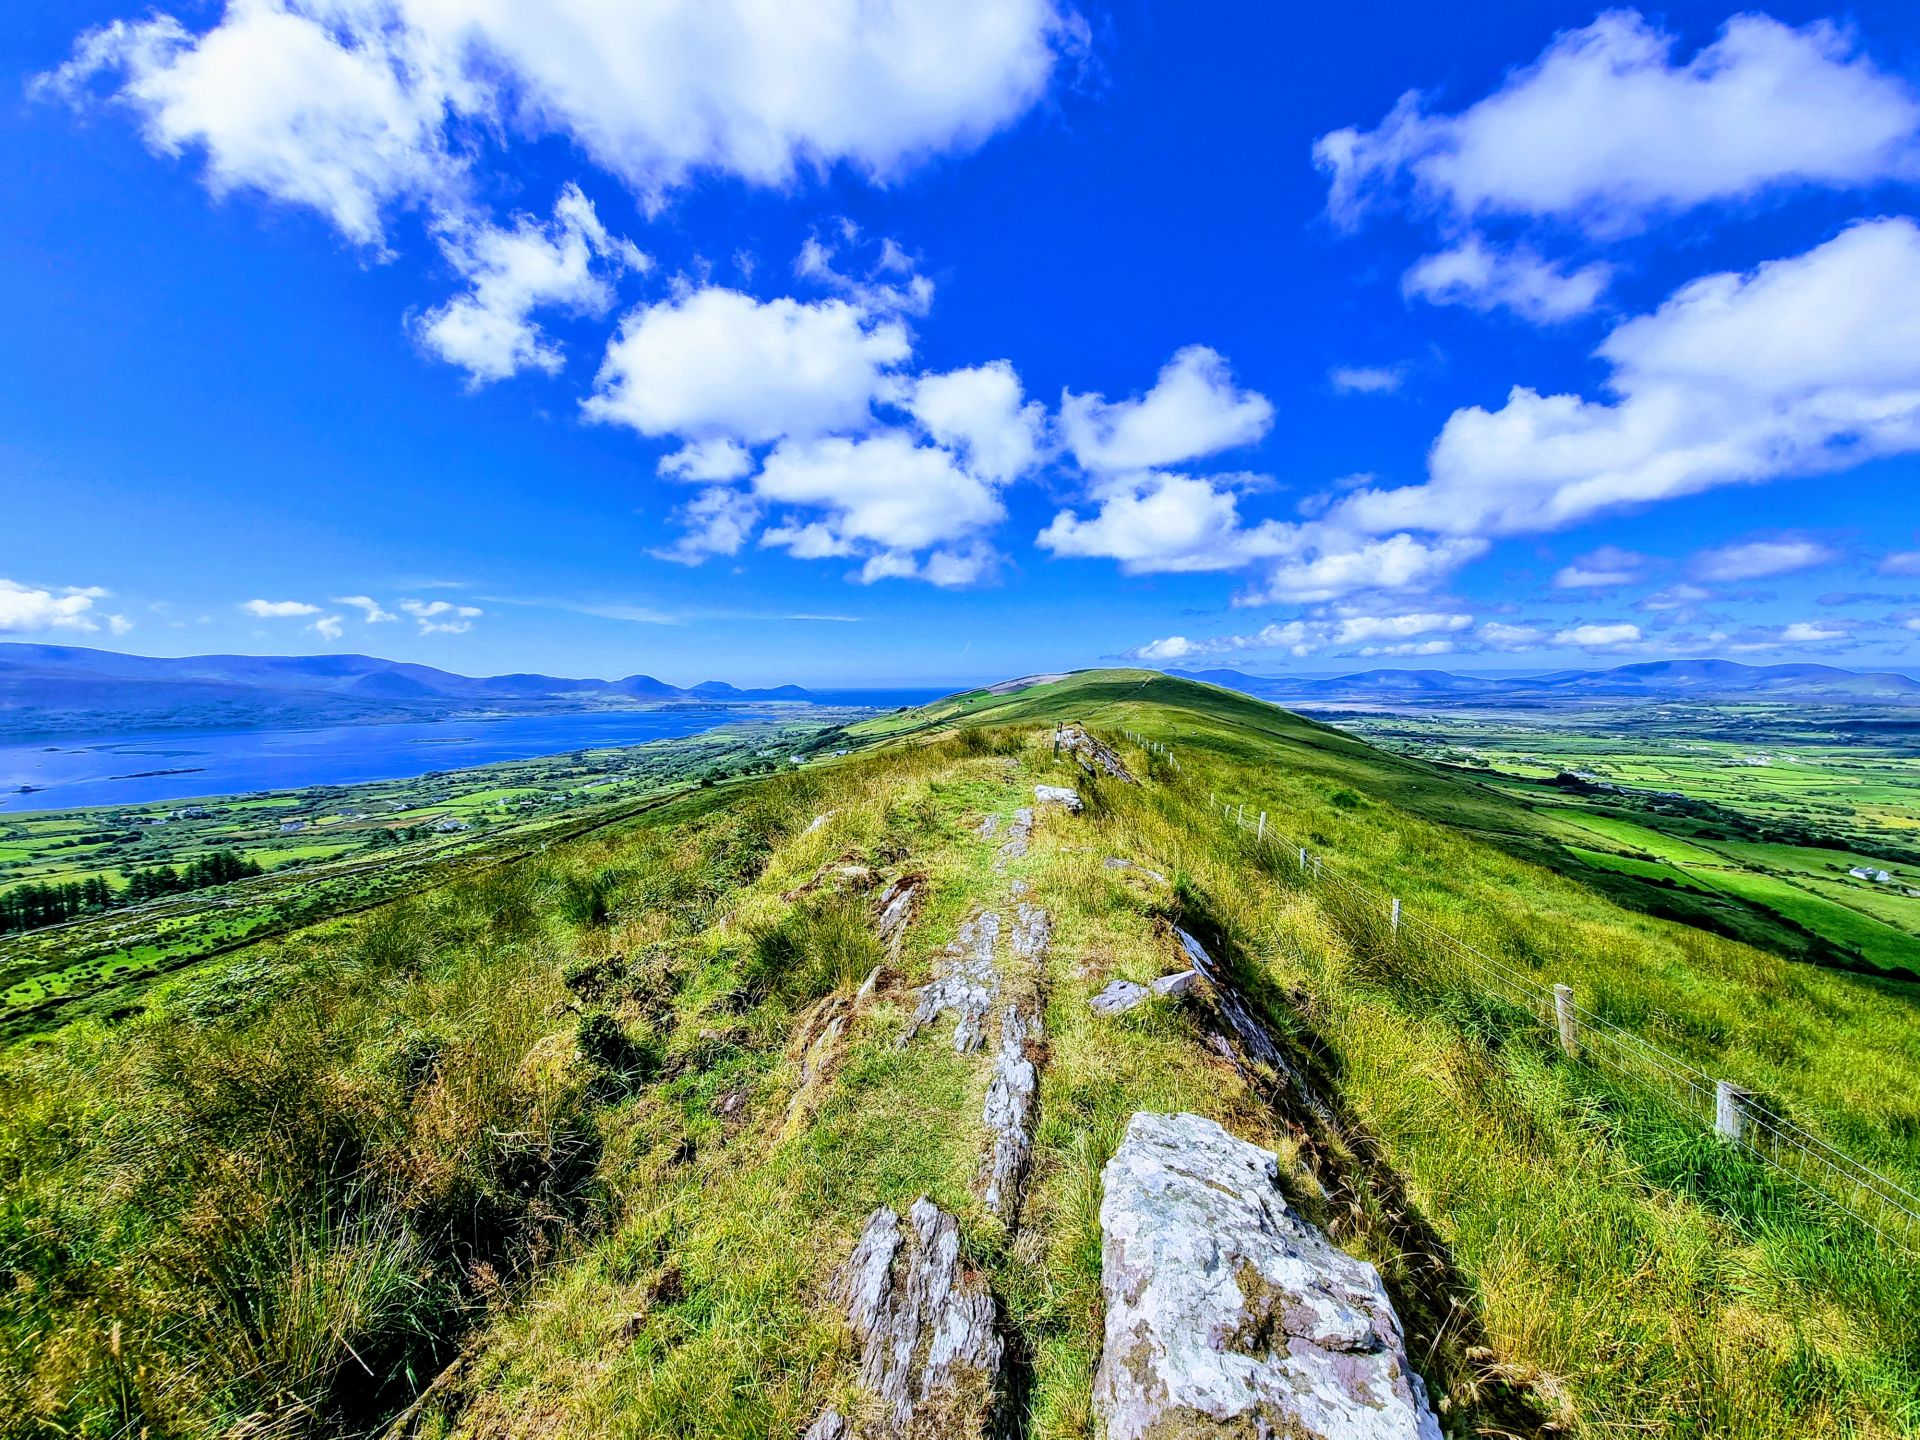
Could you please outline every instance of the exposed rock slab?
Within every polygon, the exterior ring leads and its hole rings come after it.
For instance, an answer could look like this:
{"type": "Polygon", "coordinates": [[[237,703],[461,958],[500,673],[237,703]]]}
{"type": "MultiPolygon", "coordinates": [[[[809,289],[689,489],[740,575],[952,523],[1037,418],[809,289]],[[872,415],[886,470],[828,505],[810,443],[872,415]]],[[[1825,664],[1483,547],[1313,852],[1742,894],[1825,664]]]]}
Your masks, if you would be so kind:
{"type": "Polygon", "coordinates": [[[1034,817],[1034,811],[1028,807],[1021,807],[1015,811],[1007,833],[1008,837],[999,850],[995,868],[1003,869],[1009,861],[1026,856],[1028,852],[1034,817]]]}
{"type": "Polygon", "coordinates": [[[925,885],[925,877],[918,874],[902,875],[884,889],[875,902],[876,928],[880,940],[896,955],[907,928],[918,908],[925,885]]]}
{"type": "Polygon", "coordinates": [[[1069,723],[1056,728],[1054,739],[1056,748],[1071,754],[1088,773],[1101,773],[1129,784],[1138,783],[1122,763],[1118,754],[1077,724],[1069,723]]]}
{"type": "Polygon", "coordinates": [[[1146,987],[1124,979],[1115,979],[1090,999],[1089,1005],[1096,1013],[1111,1016],[1123,1013],[1145,1001],[1151,993],[1146,987]]]}
{"type": "MultiPolygon", "coordinates": [[[[985,1435],[1004,1347],[995,1322],[995,1305],[982,1277],[961,1266],[957,1220],[923,1197],[913,1203],[904,1226],[891,1206],[875,1210],[868,1220],[850,1258],[834,1278],[828,1294],[844,1313],[860,1351],[859,1385],[869,1400],[877,1437],[909,1434],[916,1414],[939,1416],[942,1436],[985,1435]]],[[[848,1440],[862,1432],[831,1409],[806,1433],[814,1440],[848,1440]]]]}
{"type": "MultiPolygon", "coordinates": [[[[982,1116],[991,1140],[982,1175],[983,1202],[1011,1227],[1017,1223],[1031,1161],[1038,1074],[1035,1058],[1044,1029],[1037,998],[1020,993],[1002,1011],[1001,1036],[982,1116]]],[[[1050,940],[1051,918],[1043,907],[1021,903],[1016,914],[1011,943],[1015,957],[1028,963],[1037,982],[1050,940]]]]}
{"type": "Polygon", "coordinates": [[[984,1037],[984,1023],[998,991],[994,954],[1002,923],[998,913],[983,910],[964,921],[936,967],[935,977],[919,990],[916,1012],[897,1044],[905,1045],[924,1027],[949,1011],[955,1015],[954,1047],[958,1054],[978,1048],[984,1037]]]}
{"type": "Polygon", "coordinates": [[[1265,1027],[1257,1018],[1240,993],[1197,939],[1183,929],[1175,927],[1174,933],[1195,970],[1209,982],[1220,1019],[1230,1032],[1229,1037],[1248,1058],[1272,1070],[1276,1076],[1292,1078],[1293,1070],[1265,1027]]]}
{"type": "Polygon", "coordinates": [[[1344,1253],[1288,1208],[1279,1189],[1277,1157],[1200,1116],[1140,1112],[1104,1172],[1102,1288],[1106,1304],[1104,1348],[1094,1384],[1094,1406],[1108,1440],[1165,1440],[1173,1436],[1245,1437],[1249,1440],[1442,1440],[1422,1383],[1409,1366],[1398,1320],[1375,1268],[1344,1253]]]}
{"type": "Polygon", "coordinates": [[[1079,813],[1085,808],[1077,790],[1069,787],[1040,784],[1033,787],[1036,804],[1059,804],[1072,813],[1079,813]]]}

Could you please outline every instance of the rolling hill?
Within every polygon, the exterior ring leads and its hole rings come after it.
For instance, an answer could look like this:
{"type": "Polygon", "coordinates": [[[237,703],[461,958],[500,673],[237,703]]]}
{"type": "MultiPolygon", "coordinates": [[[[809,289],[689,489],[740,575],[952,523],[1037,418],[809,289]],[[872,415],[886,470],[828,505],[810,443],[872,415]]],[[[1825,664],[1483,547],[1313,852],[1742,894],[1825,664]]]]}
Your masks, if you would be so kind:
{"type": "Polygon", "coordinates": [[[640,673],[612,681],[520,673],[474,678],[422,665],[361,655],[144,657],[76,647],[0,643],[0,733],[20,736],[176,728],[240,728],[331,724],[476,713],[595,708],[642,703],[689,702],[808,701],[810,693],[794,685],[749,690],[712,680],[681,688],[640,673]]]}
{"type": "Polygon", "coordinates": [[[1575,703],[1585,700],[1793,700],[1890,705],[1920,704],[1920,680],[1893,672],[1858,672],[1826,665],[1798,663],[1759,666],[1714,659],[1639,662],[1601,670],[1568,670],[1528,676],[1472,676],[1437,670],[1377,669],[1336,677],[1255,676],[1229,669],[1194,671],[1170,669],[1167,673],[1274,700],[1301,703],[1575,703]]]}
{"type": "Polygon", "coordinates": [[[1624,906],[1588,885],[1521,803],[1243,696],[1142,671],[1098,671],[969,693],[847,727],[848,754],[776,776],[696,788],[489,871],[183,972],[99,1017],[1,1052],[0,1431],[83,1435],[867,1437],[1390,1434],[1830,1440],[1910,1434],[1920,1411],[1920,1271],[1911,1256],[1601,1063],[1608,1036],[1640,1037],[1689,1073],[1736,1079],[1770,1108],[1912,1186],[1920,1177],[1912,987],[1811,965],[1624,906]],[[1572,1053],[1527,1007],[1457,965],[1444,934],[1470,942],[1495,974],[1570,987],[1582,1007],[1572,1053]],[[1324,1363],[1316,1405],[1372,1384],[1349,1429],[1310,1426],[1283,1375],[1324,1363]],[[1235,1424],[1179,1411],[1200,1366],[1235,1424]]]}

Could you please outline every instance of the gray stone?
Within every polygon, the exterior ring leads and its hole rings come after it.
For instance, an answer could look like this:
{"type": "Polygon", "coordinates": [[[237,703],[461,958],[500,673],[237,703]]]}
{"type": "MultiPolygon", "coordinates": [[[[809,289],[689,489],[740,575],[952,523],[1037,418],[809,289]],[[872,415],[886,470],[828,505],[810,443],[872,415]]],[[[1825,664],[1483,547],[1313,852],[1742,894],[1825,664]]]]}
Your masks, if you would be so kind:
{"type": "Polygon", "coordinates": [[[1055,748],[1071,755],[1089,774],[1102,773],[1130,784],[1138,783],[1127,770],[1116,752],[1094,737],[1078,724],[1066,724],[1056,728],[1054,735],[1055,748]]]}
{"type": "Polygon", "coordinates": [[[848,1440],[850,1432],[847,1422],[835,1409],[827,1408],[803,1434],[802,1440],[848,1440]]]}
{"type": "Polygon", "coordinates": [[[1116,979],[1089,1000],[1090,1007],[1100,1014],[1110,1016],[1122,1013],[1133,1008],[1147,999],[1151,993],[1147,988],[1123,979],[1116,979]]]}
{"type": "Polygon", "coordinates": [[[1186,995],[1191,991],[1199,978],[1197,970],[1190,969],[1175,974],[1163,976],[1153,981],[1150,988],[1156,995],[1177,997],[1186,995]]]}
{"type": "Polygon", "coordinates": [[[1058,803],[1072,813],[1079,813],[1084,807],[1076,790],[1070,787],[1047,785],[1036,785],[1033,792],[1037,804],[1058,803]]]}
{"type": "Polygon", "coordinates": [[[884,890],[876,902],[876,928],[880,939],[896,954],[907,927],[917,909],[923,877],[916,875],[899,877],[884,890]]]}
{"type": "Polygon", "coordinates": [[[999,988],[993,955],[1002,923],[997,912],[979,912],[962,923],[937,967],[934,978],[919,990],[916,1012],[897,1044],[904,1046],[924,1027],[949,1010],[955,1014],[954,1048],[958,1054],[980,1047],[984,1022],[999,988]]]}
{"type": "Polygon", "coordinates": [[[1032,808],[1022,807],[1015,811],[1008,833],[1008,838],[1000,847],[995,865],[996,870],[1003,869],[1009,861],[1026,856],[1028,851],[1034,816],[1032,808]]]}
{"type": "MultiPolygon", "coordinates": [[[[1016,1225],[1030,1165],[1038,1072],[1029,1052],[1037,1046],[1045,1027],[1036,1002],[1022,994],[1003,1010],[1000,1042],[982,1116],[991,1141],[983,1169],[982,1188],[984,1203],[1011,1227],[1016,1225]]],[[[1041,907],[1022,903],[1017,911],[1010,945],[1015,957],[1026,962],[1035,981],[1039,981],[1050,937],[1051,916],[1041,907]]]]}
{"type": "Polygon", "coordinates": [[[1103,868],[1134,871],[1162,884],[1167,883],[1167,877],[1160,872],[1120,857],[1109,857],[1103,861],[1103,868]]]}
{"type": "MultiPolygon", "coordinates": [[[[906,1434],[917,1410],[943,1416],[942,1434],[984,1434],[992,1391],[1001,1365],[1003,1343],[995,1325],[995,1304],[981,1277],[960,1265],[958,1222],[923,1196],[912,1205],[905,1227],[890,1206],[873,1211],[849,1260],[835,1276],[828,1294],[842,1308],[860,1352],[859,1384],[870,1398],[883,1436],[906,1434]]],[[[849,1436],[844,1419],[840,1430],[824,1434],[849,1436]]]]}
{"type": "Polygon", "coordinates": [[[990,838],[997,832],[1000,822],[1000,817],[996,814],[989,814],[983,818],[978,827],[976,833],[982,838],[990,838]]]}
{"type": "Polygon", "coordinates": [[[1197,1115],[1139,1113],[1102,1175],[1103,1291],[1106,1304],[1104,1347],[1094,1383],[1093,1406],[1107,1440],[1207,1434],[1302,1440],[1442,1440],[1423,1385],[1408,1363],[1400,1325],[1375,1268],[1344,1253],[1288,1207],[1279,1189],[1277,1157],[1197,1115]]]}
{"type": "Polygon", "coordinates": [[[1176,926],[1174,933],[1194,968],[1212,987],[1220,1018],[1231,1032],[1230,1037],[1250,1059],[1270,1069],[1279,1077],[1293,1078],[1292,1067],[1236,988],[1225,978],[1217,964],[1196,938],[1176,926]]]}

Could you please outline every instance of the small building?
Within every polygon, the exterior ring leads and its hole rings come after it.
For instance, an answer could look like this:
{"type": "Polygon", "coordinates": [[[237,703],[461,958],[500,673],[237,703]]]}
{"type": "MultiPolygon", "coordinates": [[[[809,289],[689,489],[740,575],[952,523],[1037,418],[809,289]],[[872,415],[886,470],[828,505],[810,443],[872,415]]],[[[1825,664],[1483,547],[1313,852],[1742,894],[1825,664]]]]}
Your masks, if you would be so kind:
{"type": "Polygon", "coordinates": [[[1889,884],[1892,878],[1887,870],[1861,866],[1849,868],[1848,874],[1853,877],[1879,884],[1889,884]]]}
{"type": "Polygon", "coordinates": [[[452,817],[447,817],[436,822],[433,828],[437,833],[450,833],[464,831],[469,828],[466,821],[452,817]]]}
{"type": "Polygon", "coordinates": [[[303,819],[293,819],[280,821],[279,830],[280,835],[289,835],[299,833],[306,828],[307,822],[303,819]]]}

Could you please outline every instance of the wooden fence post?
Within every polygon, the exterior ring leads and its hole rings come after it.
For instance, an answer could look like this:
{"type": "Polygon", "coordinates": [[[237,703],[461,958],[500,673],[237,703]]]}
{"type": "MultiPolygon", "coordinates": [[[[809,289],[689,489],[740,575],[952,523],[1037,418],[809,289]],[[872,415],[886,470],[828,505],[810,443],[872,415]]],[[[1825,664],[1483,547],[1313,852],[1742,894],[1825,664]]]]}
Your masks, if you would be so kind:
{"type": "Polygon", "coordinates": [[[1401,901],[1397,896],[1391,899],[1390,918],[1390,930],[1396,933],[1400,927],[1401,915],[1401,901]]]}
{"type": "Polygon", "coordinates": [[[1749,1092],[1729,1080],[1716,1081],[1715,1134],[1724,1141],[1735,1144],[1744,1138],[1746,1123],[1745,1105],[1749,1092]]]}
{"type": "Polygon", "coordinates": [[[1264,830],[1267,818],[1266,812],[1263,811],[1259,813],[1256,839],[1257,843],[1263,841],[1264,835],[1264,830]]]}
{"type": "Polygon", "coordinates": [[[1553,991],[1555,1016],[1561,1047],[1569,1057],[1578,1057],[1577,1021],[1572,987],[1562,984],[1554,984],[1553,991]]]}
{"type": "Polygon", "coordinates": [[[1307,868],[1308,862],[1308,853],[1305,846],[1299,848],[1299,862],[1300,866],[1303,870],[1307,868]]]}

